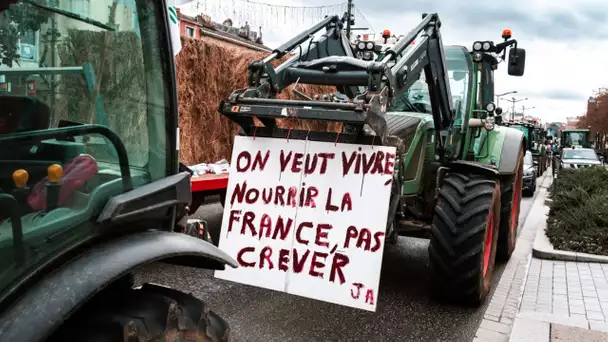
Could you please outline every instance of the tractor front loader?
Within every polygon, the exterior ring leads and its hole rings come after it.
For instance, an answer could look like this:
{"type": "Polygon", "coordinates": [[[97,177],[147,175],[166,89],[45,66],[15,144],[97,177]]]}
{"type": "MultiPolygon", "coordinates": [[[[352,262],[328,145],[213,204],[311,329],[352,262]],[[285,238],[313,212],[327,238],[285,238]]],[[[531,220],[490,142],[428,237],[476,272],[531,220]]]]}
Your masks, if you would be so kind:
{"type": "Polygon", "coordinates": [[[240,125],[242,135],[276,138],[302,139],[363,145],[378,144],[397,147],[397,154],[386,231],[386,240],[396,243],[398,236],[430,237],[430,269],[434,294],[446,300],[477,305],[483,302],[490,289],[495,259],[507,260],[514,249],[522,187],[524,139],[520,131],[495,125],[495,112],[493,78],[498,58],[505,58],[507,47],[516,46],[509,50],[509,75],[523,76],[526,50],[518,49],[508,30],[503,35],[504,43],[474,42],[472,52],[461,46],[444,47],[440,33],[441,22],[437,14],[425,14],[416,28],[389,47],[375,47],[373,41],[351,43],[343,31],[344,18],[337,16],[328,17],[274,50],[269,57],[249,64],[248,88],[236,90],[220,104],[218,111],[240,125]],[[318,96],[328,101],[305,98],[301,100],[279,100],[276,95],[294,83],[336,86],[336,94],[318,96]],[[279,129],[276,120],[285,118],[342,122],[344,127],[340,133],[279,129]],[[293,56],[275,68],[271,62],[288,54],[293,56]],[[255,127],[253,117],[258,118],[265,126],[255,127]],[[325,29],[319,39],[310,38],[325,29]]]}
{"type": "Polygon", "coordinates": [[[178,109],[174,61],[169,32],[169,17],[165,0],[110,1],[110,25],[106,12],[87,15],[73,13],[73,8],[93,5],[87,1],[23,1],[0,5],[0,15],[12,21],[10,30],[0,30],[0,48],[4,52],[0,72],[4,87],[0,93],[0,253],[2,266],[0,276],[0,341],[36,342],[41,341],[227,341],[231,338],[228,324],[197,297],[168,287],[148,283],[136,284],[134,274],[141,266],[158,261],[209,269],[236,267],[236,261],[204,239],[184,234],[201,227],[200,221],[188,220],[187,211],[191,201],[190,174],[178,170],[178,109]],[[16,54],[18,32],[34,32],[22,19],[40,20],[40,36],[49,32],[56,38],[41,40],[41,49],[48,57],[33,62],[16,54]],[[112,17],[116,11],[132,14],[116,22],[112,17]],[[20,86],[34,81],[39,87],[25,89],[20,86]],[[85,67],[64,67],[84,62],[85,67]]]}

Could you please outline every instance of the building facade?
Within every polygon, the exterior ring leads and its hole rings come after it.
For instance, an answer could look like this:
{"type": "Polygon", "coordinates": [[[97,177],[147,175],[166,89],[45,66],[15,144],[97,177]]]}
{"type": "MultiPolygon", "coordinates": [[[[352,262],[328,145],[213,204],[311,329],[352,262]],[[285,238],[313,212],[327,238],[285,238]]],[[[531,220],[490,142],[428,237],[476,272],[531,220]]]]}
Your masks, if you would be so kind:
{"type": "Polygon", "coordinates": [[[259,32],[252,31],[247,22],[242,27],[234,27],[231,19],[227,19],[222,23],[213,22],[209,16],[202,14],[193,17],[182,13],[178,7],[177,11],[180,24],[180,33],[182,37],[197,39],[208,38],[239,46],[253,50],[264,52],[271,52],[271,49],[262,44],[261,27],[259,32]]]}

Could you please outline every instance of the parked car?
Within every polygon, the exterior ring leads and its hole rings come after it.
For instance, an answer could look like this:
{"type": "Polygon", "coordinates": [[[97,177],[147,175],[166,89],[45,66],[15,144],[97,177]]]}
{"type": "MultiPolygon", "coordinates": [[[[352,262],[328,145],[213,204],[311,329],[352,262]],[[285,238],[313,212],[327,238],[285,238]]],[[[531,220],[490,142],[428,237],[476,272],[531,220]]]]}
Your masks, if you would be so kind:
{"type": "Polygon", "coordinates": [[[524,196],[533,196],[536,190],[536,180],[537,176],[536,171],[537,170],[534,164],[532,153],[528,149],[524,157],[524,173],[523,186],[522,191],[524,196]]]}
{"type": "Polygon", "coordinates": [[[592,166],[597,165],[602,165],[602,163],[598,157],[594,149],[588,148],[577,148],[574,147],[570,148],[563,148],[559,157],[558,171],[565,168],[573,168],[578,169],[592,166]]]}

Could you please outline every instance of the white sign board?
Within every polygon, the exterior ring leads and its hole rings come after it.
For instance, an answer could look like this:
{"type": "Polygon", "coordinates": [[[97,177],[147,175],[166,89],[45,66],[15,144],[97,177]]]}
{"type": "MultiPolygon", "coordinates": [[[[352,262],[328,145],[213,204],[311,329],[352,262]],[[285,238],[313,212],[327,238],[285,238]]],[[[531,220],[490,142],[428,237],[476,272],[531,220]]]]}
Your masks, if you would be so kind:
{"type": "Polygon", "coordinates": [[[239,267],[215,272],[218,278],[371,311],[376,310],[390,194],[396,152],[394,147],[371,146],[270,138],[257,138],[236,136],[234,145],[219,247],[238,261],[239,267]]]}

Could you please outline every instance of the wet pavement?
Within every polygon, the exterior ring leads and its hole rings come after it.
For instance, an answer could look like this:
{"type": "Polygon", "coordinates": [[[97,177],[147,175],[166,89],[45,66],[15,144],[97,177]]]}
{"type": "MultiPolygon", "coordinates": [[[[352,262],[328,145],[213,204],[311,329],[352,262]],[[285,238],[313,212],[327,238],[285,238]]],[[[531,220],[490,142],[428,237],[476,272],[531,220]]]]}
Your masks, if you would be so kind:
{"type": "MultiPolygon", "coordinates": [[[[166,285],[191,293],[204,300],[219,314],[230,323],[234,341],[442,341],[471,341],[483,317],[485,305],[476,309],[451,306],[435,303],[428,295],[427,249],[429,240],[410,238],[400,238],[398,245],[386,245],[377,311],[373,313],[226,281],[215,279],[211,271],[161,264],[148,265],[139,275],[139,279],[166,285]]],[[[196,215],[205,218],[211,225],[219,228],[222,214],[222,208],[218,203],[202,206],[196,215]]],[[[525,197],[521,200],[520,225],[528,213],[533,199],[525,197]]],[[[494,280],[495,285],[504,269],[504,264],[496,266],[494,280]]]]}

